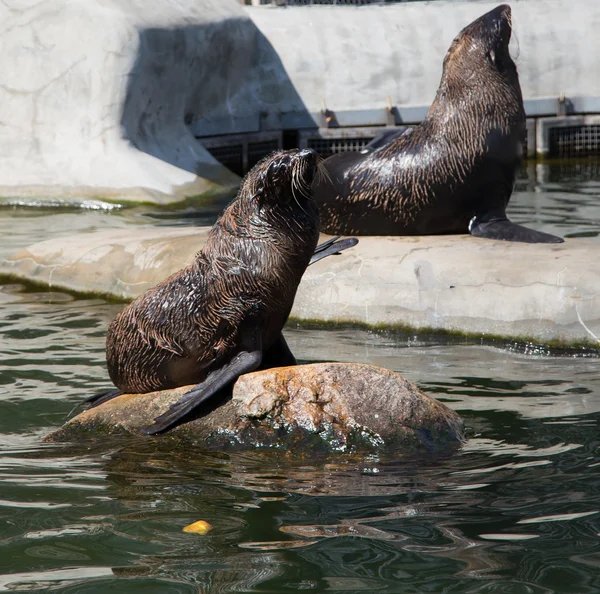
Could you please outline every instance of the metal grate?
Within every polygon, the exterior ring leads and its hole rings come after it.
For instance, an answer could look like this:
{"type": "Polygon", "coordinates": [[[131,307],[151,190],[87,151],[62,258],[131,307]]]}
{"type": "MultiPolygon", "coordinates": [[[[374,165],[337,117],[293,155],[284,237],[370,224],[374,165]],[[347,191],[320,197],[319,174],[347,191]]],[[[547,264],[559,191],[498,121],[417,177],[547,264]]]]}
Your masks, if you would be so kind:
{"type": "Polygon", "coordinates": [[[265,156],[279,149],[280,145],[279,141],[276,139],[271,140],[249,143],[247,147],[247,169],[249,170],[261,160],[265,156]]]}
{"type": "Polygon", "coordinates": [[[215,159],[235,173],[240,176],[244,175],[265,156],[281,148],[283,143],[281,130],[255,133],[202,137],[196,137],[215,159]]]}
{"type": "Polygon", "coordinates": [[[337,153],[352,151],[361,151],[374,137],[352,137],[326,138],[314,137],[307,139],[307,147],[313,149],[319,154],[324,157],[337,153]]]}
{"type": "Polygon", "coordinates": [[[549,157],[565,158],[595,156],[600,154],[600,125],[583,125],[579,126],[556,127],[549,130],[549,157]]]}
{"type": "Polygon", "coordinates": [[[213,157],[223,165],[239,176],[243,176],[245,173],[244,169],[243,148],[243,144],[236,144],[234,145],[224,146],[206,147],[213,157]]]}
{"type": "Polygon", "coordinates": [[[282,6],[286,5],[289,6],[323,5],[362,5],[379,4],[403,2],[407,0],[331,0],[275,0],[275,4],[282,6]]]}

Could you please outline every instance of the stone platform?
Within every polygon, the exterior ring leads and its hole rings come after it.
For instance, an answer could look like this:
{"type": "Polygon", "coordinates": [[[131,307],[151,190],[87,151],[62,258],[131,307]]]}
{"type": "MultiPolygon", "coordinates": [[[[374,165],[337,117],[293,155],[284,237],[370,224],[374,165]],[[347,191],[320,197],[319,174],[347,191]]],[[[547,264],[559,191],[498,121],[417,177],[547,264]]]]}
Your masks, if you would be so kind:
{"type": "MultiPolygon", "coordinates": [[[[600,347],[600,276],[597,270],[598,242],[568,238],[563,244],[525,244],[487,240],[458,235],[417,237],[363,237],[356,247],[309,267],[299,288],[292,314],[298,320],[325,322],[358,323],[375,327],[408,327],[417,330],[445,331],[487,337],[501,337],[547,344],[600,347]]],[[[205,240],[209,228],[181,227],[163,227],[95,232],[46,241],[31,246],[0,262],[0,273],[59,289],[77,292],[104,294],[118,299],[131,300],[191,261],[205,240]]]]}

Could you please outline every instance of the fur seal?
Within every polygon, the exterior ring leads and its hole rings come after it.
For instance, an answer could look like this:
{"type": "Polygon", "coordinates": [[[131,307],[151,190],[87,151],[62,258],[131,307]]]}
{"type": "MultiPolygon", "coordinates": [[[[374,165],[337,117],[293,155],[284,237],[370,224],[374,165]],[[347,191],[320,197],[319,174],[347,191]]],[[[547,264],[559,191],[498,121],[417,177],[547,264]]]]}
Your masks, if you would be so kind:
{"type": "Polygon", "coordinates": [[[511,30],[511,8],[507,5],[500,5],[465,27],[453,41],[444,59],[442,78],[435,99],[422,123],[418,126],[389,131],[376,138],[361,152],[350,152],[333,155],[324,162],[328,175],[315,182],[315,196],[320,208],[322,231],[329,233],[368,235],[402,235],[470,233],[474,236],[512,241],[556,243],[564,240],[549,234],[535,231],[510,222],[505,213],[521,161],[526,128],[523,102],[516,66],[509,53],[511,30]]]}
{"type": "Polygon", "coordinates": [[[317,156],[313,150],[278,151],[265,158],[247,174],[235,199],[224,211],[209,233],[206,244],[196,256],[194,262],[149,290],[123,309],[109,326],[106,342],[107,364],[110,377],[118,390],[87,399],[91,406],[96,406],[122,393],[144,393],[191,384],[198,384],[144,431],[149,434],[161,433],[179,423],[190,411],[244,374],[259,368],[297,364],[282,334],[282,329],[289,315],[301,277],[309,264],[358,242],[352,237],[338,242],[336,238],[318,246],[319,218],[311,187],[317,168],[317,156]]]}

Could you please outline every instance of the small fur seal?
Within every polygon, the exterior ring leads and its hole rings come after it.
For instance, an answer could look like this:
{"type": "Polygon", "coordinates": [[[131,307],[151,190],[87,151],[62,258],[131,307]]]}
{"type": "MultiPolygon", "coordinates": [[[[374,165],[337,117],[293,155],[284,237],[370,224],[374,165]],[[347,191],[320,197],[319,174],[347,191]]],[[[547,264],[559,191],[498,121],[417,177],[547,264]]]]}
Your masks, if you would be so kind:
{"type": "Polygon", "coordinates": [[[282,334],[282,329],[289,315],[300,280],[307,266],[321,258],[356,244],[358,240],[351,238],[340,241],[336,238],[318,246],[319,226],[318,209],[312,195],[311,184],[317,170],[317,156],[313,150],[279,151],[265,158],[248,173],[235,200],[228,206],[211,230],[206,243],[191,265],[171,276],[139,297],[119,313],[108,329],[106,343],[108,372],[118,390],[90,398],[88,402],[94,407],[122,393],[144,393],[191,384],[197,384],[144,432],[152,434],[163,432],[177,424],[193,409],[223,388],[231,384],[242,374],[260,368],[297,364],[282,334]]]}
{"type": "Polygon", "coordinates": [[[505,212],[521,161],[526,128],[523,102],[516,66],[510,56],[511,10],[508,5],[500,5],[463,29],[452,43],[444,60],[442,78],[436,97],[423,122],[418,126],[385,132],[362,151],[336,154],[324,161],[328,175],[315,182],[315,196],[320,208],[321,224],[323,232],[365,235],[411,235],[469,233],[475,236],[512,241],[556,243],[564,240],[549,234],[535,231],[510,222],[505,212]]]}

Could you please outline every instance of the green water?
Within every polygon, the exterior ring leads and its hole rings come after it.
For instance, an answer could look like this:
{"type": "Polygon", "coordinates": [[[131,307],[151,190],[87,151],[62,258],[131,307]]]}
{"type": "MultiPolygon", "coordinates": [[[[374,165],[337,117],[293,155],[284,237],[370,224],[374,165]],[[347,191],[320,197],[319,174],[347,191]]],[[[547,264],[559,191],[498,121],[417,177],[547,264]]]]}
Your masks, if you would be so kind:
{"type": "MultiPolygon", "coordinates": [[[[332,360],[366,362],[394,369],[461,413],[468,427],[470,438],[461,452],[436,458],[336,458],[298,461],[285,453],[224,454],[186,448],[175,449],[164,439],[99,439],[76,445],[43,445],[42,437],[62,423],[74,405],[93,392],[109,387],[102,348],[107,325],[121,306],[59,293],[28,291],[19,284],[0,285],[0,591],[59,592],[351,592],[378,591],[394,593],[595,593],[600,591],[600,362],[594,353],[553,353],[544,347],[431,336],[290,327],[285,332],[292,349],[302,361],[332,360]],[[183,526],[202,518],[214,527],[206,536],[182,533],[183,526]]],[[[600,229],[600,177],[591,167],[568,170],[563,165],[523,177],[511,204],[511,218],[544,231],[598,240],[600,229]]],[[[191,224],[203,219],[195,213],[157,213],[148,208],[105,210],[0,208],[0,256],[52,236],[132,225],[191,224]]]]}

